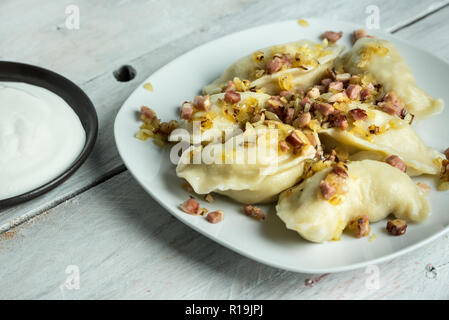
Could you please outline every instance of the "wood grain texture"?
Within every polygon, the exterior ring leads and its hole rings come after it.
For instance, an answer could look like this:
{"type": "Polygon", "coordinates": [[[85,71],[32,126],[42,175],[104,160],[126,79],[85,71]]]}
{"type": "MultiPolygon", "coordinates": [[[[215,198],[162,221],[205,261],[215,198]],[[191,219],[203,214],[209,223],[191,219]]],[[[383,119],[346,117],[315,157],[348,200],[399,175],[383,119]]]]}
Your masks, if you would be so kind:
{"type": "Polygon", "coordinates": [[[366,17],[365,9],[369,5],[378,5],[381,14],[380,27],[387,31],[394,30],[448,3],[449,1],[377,1],[367,0],[351,2],[343,1],[286,0],[281,3],[266,0],[252,1],[207,1],[207,6],[200,0],[186,2],[181,0],[155,1],[76,1],[80,8],[81,22],[79,30],[66,30],[65,25],[65,7],[72,1],[33,1],[40,10],[29,10],[33,3],[28,0],[8,0],[0,2],[0,36],[6,44],[0,47],[0,59],[37,64],[61,73],[78,83],[96,105],[100,123],[100,134],[93,154],[73,177],[53,191],[35,200],[10,208],[0,209],[0,233],[105,180],[124,169],[113,142],[113,122],[118,109],[139,82],[176,57],[208,41],[239,30],[271,22],[302,17],[317,17],[349,21],[364,24],[366,17]],[[133,81],[125,83],[117,82],[112,75],[113,71],[124,63],[132,64],[137,69],[137,76],[133,81]]]}
{"type": "Polygon", "coordinates": [[[65,203],[27,222],[0,240],[0,298],[53,299],[110,299],[114,298],[161,299],[391,299],[448,298],[449,266],[439,268],[436,280],[426,277],[425,266],[429,263],[439,265],[449,261],[449,237],[443,237],[427,246],[390,262],[379,265],[379,289],[370,286],[372,276],[367,269],[328,275],[305,275],[275,269],[250,260],[227,249],[204,237],[175,219],[146,194],[127,171],[65,203]],[[65,272],[68,265],[78,266],[80,271],[80,290],[69,290],[63,285],[68,276],[65,272]],[[306,279],[321,279],[311,287],[306,285],[306,279]]]}
{"type": "Polygon", "coordinates": [[[449,11],[447,7],[421,20],[419,18],[444,5],[449,1],[359,1],[349,4],[344,1],[285,1],[283,6],[271,1],[210,1],[205,5],[200,1],[190,1],[188,8],[185,1],[77,1],[81,8],[81,30],[75,31],[64,30],[65,5],[73,1],[34,1],[40,10],[29,10],[30,0],[5,0],[0,3],[0,37],[7,43],[0,48],[0,59],[34,63],[57,71],[76,81],[91,97],[98,111],[100,122],[100,136],[93,155],[73,178],[43,197],[16,207],[0,210],[0,248],[0,298],[47,298],[66,299],[93,298],[203,299],[226,298],[239,299],[448,299],[449,264],[437,268],[438,275],[433,279],[424,269],[428,263],[438,266],[449,262],[449,238],[445,236],[425,247],[380,266],[380,289],[370,289],[366,284],[371,278],[366,269],[337,274],[312,276],[288,272],[268,267],[245,258],[200,235],[175,219],[144,192],[124,169],[116,151],[112,135],[113,123],[117,110],[136,85],[166,63],[185,52],[203,43],[232,32],[272,21],[311,16],[364,23],[366,5],[375,4],[381,8],[381,28],[387,31],[399,30],[397,36],[412,41],[444,59],[449,59],[449,42],[447,38],[449,11]],[[133,65],[138,71],[136,79],[128,83],[117,83],[111,72],[125,62],[133,65]],[[66,269],[70,264],[80,267],[80,290],[70,290],[63,285],[67,278],[66,269]],[[15,228],[10,228],[41,212],[45,212],[15,228]],[[318,280],[313,286],[305,286],[307,279],[318,280]],[[48,210],[65,199],[69,200],[48,210]]]}

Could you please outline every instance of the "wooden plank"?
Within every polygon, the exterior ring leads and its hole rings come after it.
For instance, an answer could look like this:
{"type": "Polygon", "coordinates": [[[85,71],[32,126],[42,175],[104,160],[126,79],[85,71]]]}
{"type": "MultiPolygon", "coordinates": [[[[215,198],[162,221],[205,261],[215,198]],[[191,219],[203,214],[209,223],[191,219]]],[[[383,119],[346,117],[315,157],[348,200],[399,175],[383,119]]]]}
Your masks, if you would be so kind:
{"type": "Polygon", "coordinates": [[[423,49],[431,52],[441,58],[449,62],[449,41],[447,35],[449,32],[449,24],[447,23],[449,16],[449,7],[445,7],[426,18],[406,28],[402,29],[395,33],[396,36],[408,40],[423,49]]]}
{"type": "Polygon", "coordinates": [[[365,10],[368,5],[377,5],[381,11],[381,27],[388,31],[401,26],[401,22],[406,23],[448,3],[448,0],[428,2],[414,1],[412,6],[409,1],[357,1],[350,6],[342,0],[325,2],[309,0],[298,1],[288,0],[281,6],[276,2],[265,0],[248,2],[234,1],[224,3],[218,0],[210,1],[207,6],[198,0],[187,2],[176,0],[157,2],[146,2],[140,1],[93,4],[87,0],[78,1],[81,11],[81,25],[78,31],[64,30],[65,5],[72,2],[39,1],[39,10],[28,10],[30,2],[22,0],[8,0],[0,3],[0,37],[5,40],[6,45],[0,47],[0,58],[38,64],[62,73],[78,82],[91,98],[96,106],[100,121],[100,134],[95,150],[84,166],[68,181],[53,191],[35,200],[12,208],[0,209],[0,232],[5,230],[83,191],[123,170],[123,165],[117,153],[113,139],[113,121],[118,109],[137,84],[166,63],[187,51],[203,43],[232,32],[273,21],[308,16],[345,20],[363,23],[366,17],[365,10]],[[132,82],[120,83],[113,78],[112,71],[122,63],[130,63],[137,69],[137,76],[132,82]]]}
{"type": "Polygon", "coordinates": [[[29,221],[0,238],[0,299],[11,298],[40,299],[110,299],[114,298],[139,299],[359,299],[448,299],[449,265],[438,267],[436,279],[430,279],[432,273],[426,276],[425,267],[429,262],[436,266],[449,262],[448,237],[443,237],[429,245],[395,260],[375,267],[337,274],[312,276],[284,271],[262,265],[230,251],[192,230],[174,218],[147,195],[129,174],[125,172],[63,204],[29,221]],[[66,279],[74,275],[74,268],[79,268],[80,286],[78,290],[69,285],[65,286],[66,279]],[[311,287],[306,285],[307,278],[317,281],[311,287]],[[379,289],[375,286],[378,274],[379,289]]]}

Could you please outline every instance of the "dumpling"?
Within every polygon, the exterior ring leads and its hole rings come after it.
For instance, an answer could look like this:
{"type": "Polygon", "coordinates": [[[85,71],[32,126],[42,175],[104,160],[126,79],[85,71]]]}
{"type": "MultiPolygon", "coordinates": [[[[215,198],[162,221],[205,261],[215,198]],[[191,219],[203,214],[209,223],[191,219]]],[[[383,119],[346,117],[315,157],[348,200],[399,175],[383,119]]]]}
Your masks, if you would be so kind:
{"type": "Polygon", "coordinates": [[[417,86],[413,75],[409,66],[396,48],[390,42],[383,40],[368,38],[362,38],[355,43],[352,49],[347,52],[342,58],[342,62],[344,69],[352,74],[359,74],[366,73],[372,75],[376,81],[383,86],[385,92],[395,92],[404,104],[408,112],[413,114],[419,119],[442,111],[444,104],[443,100],[433,98],[417,86]]]}
{"type": "MultiPolygon", "coordinates": [[[[240,96],[240,101],[235,104],[229,104],[224,101],[224,93],[215,94],[209,97],[211,104],[208,111],[202,111],[195,108],[189,120],[181,119],[179,128],[186,129],[191,136],[195,130],[202,135],[202,141],[211,141],[222,138],[225,132],[228,139],[239,132],[239,129],[243,129],[246,122],[250,120],[253,115],[264,108],[265,103],[271,96],[266,94],[249,92],[239,92],[240,96]],[[194,120],[198,124],[198,128],[194,128],[194,120]]],[[[169,139],[171,141],[179,140],[179,130],[173,132],[169,139]]]]}
{"type": "Polygon", "coordinates": [[[348,109],[360,109],[365,110],[368,116],[365,120],[358,120],[352,122],[347,130],[343,130],[336,128],[331,128],[320,131],[320,139],[328,148],[332,148],[336,146],[345,147],[350,154],[362,151],[372,151],[368,153],[359,154],[355,159],[380,159],[392,155],[397,155],[407,164],[407,173],[410,175],[430,174],[434,175],[440,173],[440,159],[445,157],[434,149],[427,147],[419,136],[408,123],[408,122],[397,117],[392,116],[380,110],[374,109],[367,104],[355,103],[351,103],[348,109]],[[372,152],[379,153],[377,156],[372,152]]]}
{"type": "Polygon", "coordinates": [[[316,155],[316,150],[310,143],[305,134],[298,130],[294,131],[302,142],[302,147],[295,151],[293,147],[286,151],[280,149],[281,142],[285,142],[285,136],[291,134],[293,127],[269,121],[265,124],[254,127],[248,123],[245,132],[228,140],[225,144],[210,144],[206,147],[192,146],[183,153],[176,169],[177,175],[187,180],[197,194],[205,194],[213,192],[225,195],[239,202],[247,204],[272,202],[276,200],[279,193],[297,183],[303,174],[304,164],[305,159],[311,159],[316,155]],[[195,154],[202,156],[202,162],[194,165],[191,160],[195,154]],[[213,155],[204,161],[205,155],[213,155]],[[240,147],[238,152],[236,146],[240,147]]]}
{"type": "Polygon", "coordinates": [[[346,192],[337,199],[324,200],[320,186],[321,181],[326,178],[332,169],[328,168],[320,171],[299,185],[282,193],[276,206],[277,214],[285,223],[287,228],[298,232],[304,239],[314,242],[321,242],[331,240],[338,240],[349,222],[364,214],[368,215],[370,222],[374,222],[385,218],[392,213],[398,218],[418,222],[423,220],[429,216],[430,206],[424,191],[415,184],[407,174],[383,162],[368,160],[351,162],[347,165],[346,192]]]}
{"type": "Polygon", "coordinates": [[[313,85],[324,76],[326,70],[332,66],[335,59],[345,49],[342,46],[317,44],[307,40],[300,41],[266,48],[242,58],[227,68],[223,74],[213,82],[203,88],[203,94],[212,94],[220,92],[228,83],[236,78],[249,80],[251,83],[246,86],[257,89],[265,88],[267,94],[278,94],[281,90],[306,89],[313,85]]]}

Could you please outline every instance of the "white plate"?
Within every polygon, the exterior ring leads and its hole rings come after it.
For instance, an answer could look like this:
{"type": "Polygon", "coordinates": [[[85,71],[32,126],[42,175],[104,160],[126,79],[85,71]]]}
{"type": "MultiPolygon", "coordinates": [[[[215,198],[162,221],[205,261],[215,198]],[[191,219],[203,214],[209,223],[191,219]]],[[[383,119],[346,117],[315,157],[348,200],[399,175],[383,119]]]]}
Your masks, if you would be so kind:
{"type": "MultiPolygon", "coordinates": [[[[204,218],[187,215],[178,209],[179,204],[188,199],[188,194],[181,186],[181,180],[176,177],[174,165],[170,163],[168,147],[162,151],[150,140],[143,142],[134,138],[139,126],[137,114],[142,104],[153,108],[164,121],[178,118],[178,109],[181,103],[200,93],[201,88],[219,76],[227,66],[240,57],[267,46],[304,39],[319,40],[319,35],[326,30],[344,31],[344,36],[339,43],[351,48],[351,32],[361,27],[348,23],[309,19],[310,26],[306,28],[299,26],[297,21],[289,21],[262,26],[236,33],[208,43],[181,56],[156,72],[137,88],[124,104],[118,114],[115,123],[115,138],[119,152],[125,164],[135,178],[149,194],[178,219],[199,232],[230,249],[265,264],[292,271],[307,273],[323,273],[345,271],[388,260],[415,249],[433,240],[448,230],[449,215],[446,211],[449,206],[448,193],[435,191],[436,182],[431,177],[418,179],[432,186],[430,198],[432,206],[432,216],[423,223],[409,226],[406,235],[399,237],[389,236],[385,231],[385,221],[373,224],[372,229],[378,238],[370,242],[368,238],[358,239],[344,235],[340,241],[317,244],[307,242],[294,232],[287,230],[275,213],[274,206],[262,206],[268,217],[264,222],[256,222],[241,213],[242,206],[226,198],[217,196],[214,205],[201,201],[202,206],[212,210],[222,209],[225,213],[224,222],[215,225],[209,224],[204,218]],[[144,89],[143,83],[152,82],[154,93],[144,89]]],[[[449,101],[449,92],[446,87],[449,82],[449,65],[428,53],[391,36],[377,32],[368,33],[392,41],[398,48],[412,68],[419,85],[436,97],[449,101]]],[[[449,144],[449,112],[447,108],[444,113],[414,125],[418,132],[429,146],[444,150],[449,144]]]]}

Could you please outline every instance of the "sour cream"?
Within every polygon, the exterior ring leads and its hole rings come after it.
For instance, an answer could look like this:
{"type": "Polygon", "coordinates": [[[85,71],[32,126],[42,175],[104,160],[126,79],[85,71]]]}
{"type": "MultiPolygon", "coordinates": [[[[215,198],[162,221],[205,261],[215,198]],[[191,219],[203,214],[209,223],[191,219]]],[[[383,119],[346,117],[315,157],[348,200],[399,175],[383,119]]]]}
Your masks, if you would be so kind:
{"type": "Polygon", "coordinates": [[[77,115],[65,101],[57,95],[46,89],[28,84],[15,82],[0,82],[0,200],[16,196],[28,192],[49,182],[68,169],[81,152],[85,144],[86,134],[77,115]]]}

